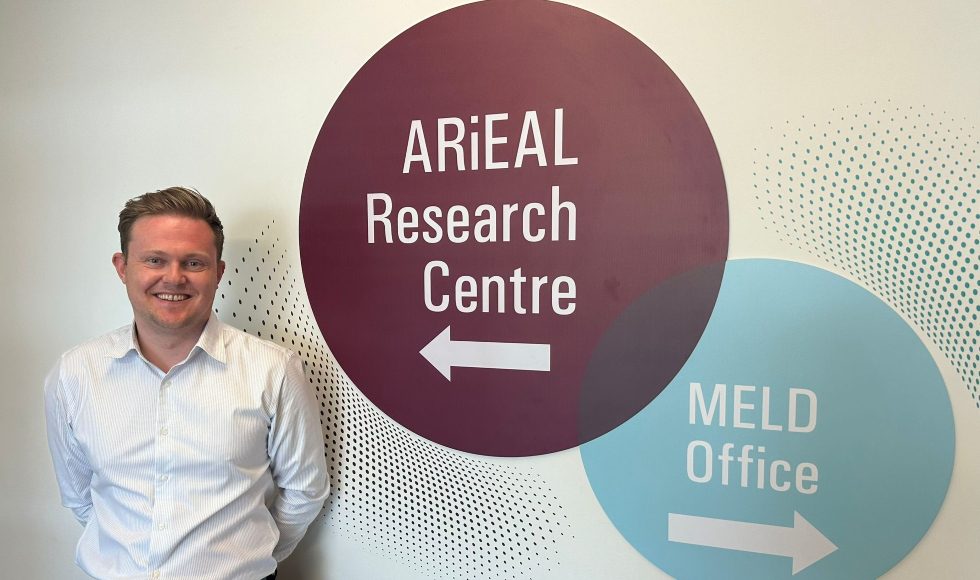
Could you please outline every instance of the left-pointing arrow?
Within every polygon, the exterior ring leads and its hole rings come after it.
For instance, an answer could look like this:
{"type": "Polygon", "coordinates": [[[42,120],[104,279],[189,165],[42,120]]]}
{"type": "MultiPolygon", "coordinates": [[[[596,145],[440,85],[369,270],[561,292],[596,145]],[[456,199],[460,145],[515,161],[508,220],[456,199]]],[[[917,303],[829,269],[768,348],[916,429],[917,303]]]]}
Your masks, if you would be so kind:
{"type": "Polygon", "coordinates": [[[540,344],[462,341],[452,341],[450,335],[450,325],[426,345],[419,353],[450,381],[451,379],[451,367],[462,367],[535,371],[550,371],[550,344],[540,344]]]}

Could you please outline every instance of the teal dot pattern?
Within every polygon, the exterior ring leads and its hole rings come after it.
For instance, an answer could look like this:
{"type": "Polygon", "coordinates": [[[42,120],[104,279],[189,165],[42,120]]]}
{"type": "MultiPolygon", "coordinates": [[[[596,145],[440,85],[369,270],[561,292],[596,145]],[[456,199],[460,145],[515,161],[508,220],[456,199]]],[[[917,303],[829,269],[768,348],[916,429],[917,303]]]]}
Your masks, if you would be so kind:
{"type": "Polygon", "coordinates": [[[975,128],[965,121],[930,112],[925,106],[904,108],[875,103],[836,110],[829,120],[814,121],[804,117],[776,128],[778,148],[758,152],[753,171],[756,203],[770,229],[784,242],[805,251],[866,286],[914,324],[933,341],[963,379],[976,407],[980,409],[978,362],[978,300],[980,265],[979,201],[980,197],[980,160],[975,128]]]}
{"type": "Polygon", "coordinates": [[[325,513],[318,523],[355,542],[377,557],[392,559],[426,577],[461,580],[480,579],[525,579],[560,574],[561,554],[567,547],[565,541],[574,539],[561,501],[538,473],[528,466],[466,454],[437,445],[412,433],[382,414],[354,385],[332,355],[313,317],[294,255],[282,246],[285,233],[274,220],[249,240],[227,239],[225,251],[226,269],[215,299],[214,311],[221,320],[244,331],[293,350],[303,359],[306,377],[316,397],[332,488],[325,513]]]}

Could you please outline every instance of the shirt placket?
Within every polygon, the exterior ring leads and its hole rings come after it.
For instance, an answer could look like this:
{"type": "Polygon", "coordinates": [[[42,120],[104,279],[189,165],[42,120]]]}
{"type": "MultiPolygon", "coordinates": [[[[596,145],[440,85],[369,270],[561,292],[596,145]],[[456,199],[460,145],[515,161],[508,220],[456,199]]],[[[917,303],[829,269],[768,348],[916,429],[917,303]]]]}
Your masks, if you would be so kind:
{"type": "Polygon", "coordinates": [[[156,422],[156,432],[154,442],[154,484],[151,519],[150,540],[150,551],[148,563],[149,578],[154,580],[167,577],[163,568],[163,555],[170,551],[172,542],[171,515],[170,489],[172,485],[171,478],[173,450],[174,446],[171,419],[173,415],[172,393],[174,382],[172,374],[176,367],[161,378],[158,392],[156,422]]]}

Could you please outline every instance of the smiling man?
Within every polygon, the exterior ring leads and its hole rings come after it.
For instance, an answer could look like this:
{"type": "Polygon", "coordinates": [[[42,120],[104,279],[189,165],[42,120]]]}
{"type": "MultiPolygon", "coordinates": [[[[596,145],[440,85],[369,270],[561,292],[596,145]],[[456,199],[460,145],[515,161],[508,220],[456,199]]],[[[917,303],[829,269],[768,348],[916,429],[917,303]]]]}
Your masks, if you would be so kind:
{"type": "Polygon", "coordinates": [[[276,564],[291,553],[320,509],[329,491],[318,413],[299,358],[289,350],[251,336],[220,322],[212,313],[213,300],[225,266],[221,259],[224,231],[211,203],[194,190],[175,187],[130,199],[118,217],[121,249],[111,260],[133,306],[134,322],[64,353],[48,377],[45,387],[48,439],[63,502],[84,527],[75,560],[85,573],[102,580],[169,579],[178,580],[256,580],[275,577],[276,564]]]}

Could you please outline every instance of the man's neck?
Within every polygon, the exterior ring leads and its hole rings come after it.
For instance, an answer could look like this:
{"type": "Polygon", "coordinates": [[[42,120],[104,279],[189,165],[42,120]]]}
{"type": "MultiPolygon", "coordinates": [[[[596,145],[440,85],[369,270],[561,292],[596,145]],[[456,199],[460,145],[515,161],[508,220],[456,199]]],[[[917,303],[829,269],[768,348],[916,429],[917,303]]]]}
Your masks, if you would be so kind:
{"type": "Polygon", "coordinates": [[[145,359],[166,373],[170,371],[175,365],[186,359],[203,332],[206,324],[199,328],[184,332],[176,332],[169,329],[157,329],[152,324],[142,323],[137,319],[135,338],[139,345],[140,351],[145,359]]]}

